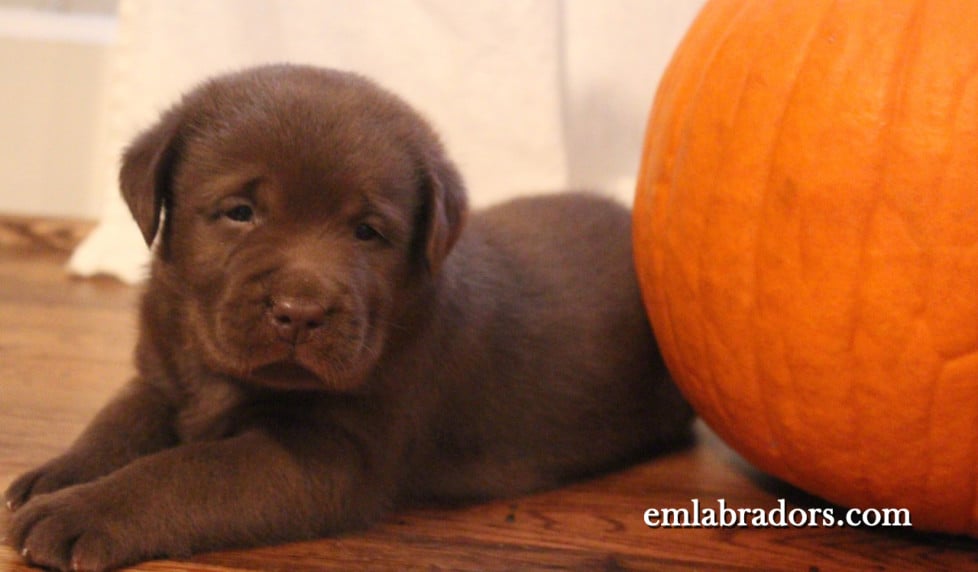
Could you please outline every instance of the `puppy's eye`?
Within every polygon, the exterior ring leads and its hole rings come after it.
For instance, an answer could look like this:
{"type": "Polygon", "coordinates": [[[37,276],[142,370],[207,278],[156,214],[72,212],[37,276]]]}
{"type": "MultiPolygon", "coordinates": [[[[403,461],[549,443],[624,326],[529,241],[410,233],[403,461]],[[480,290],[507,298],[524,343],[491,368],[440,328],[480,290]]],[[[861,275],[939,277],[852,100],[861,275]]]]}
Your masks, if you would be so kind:
{"type": "Polygon", "coordinates": [[[251,222],[254,218],[254,211],[252,207],[248,205],[239,205],[225,211],[223,214],[227,219],[237,222],[251,222]]]}
{"type": "Polygon", "coordinates": [[[358,240],[365,241],[370,241],[380,237],[380,234],[371,226],[365,223],[360,223],[355,229],[355,235],[358,240]]]}

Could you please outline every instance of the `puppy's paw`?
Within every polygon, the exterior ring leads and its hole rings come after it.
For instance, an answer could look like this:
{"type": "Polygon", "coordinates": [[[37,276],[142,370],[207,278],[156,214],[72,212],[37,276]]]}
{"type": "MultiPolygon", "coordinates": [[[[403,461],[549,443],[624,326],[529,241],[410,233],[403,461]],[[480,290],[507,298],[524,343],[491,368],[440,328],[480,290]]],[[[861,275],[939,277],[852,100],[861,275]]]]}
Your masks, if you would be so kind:
{"type": "Polygon", "coordinates": [[[54,459],[43,465],[20,476],[11,483],[3,495],[6,506],[9,510],[15,511],[36,496],[60,490],[90,480],[89,471],[80,463],[67,456],[63,456],[54,459]]]}
{"type": "Polygon", "coordinates": [[[125,526],[121,526],[115,513],[119,507],[100,499],[97,487],[89,484],[69,488],[32,499],[12,515],[8,533],[8,541],[30,564],[50,569],[66,571],[98,571],[111,569],[139,559],[132,547],[127,546],[125,526]]]}

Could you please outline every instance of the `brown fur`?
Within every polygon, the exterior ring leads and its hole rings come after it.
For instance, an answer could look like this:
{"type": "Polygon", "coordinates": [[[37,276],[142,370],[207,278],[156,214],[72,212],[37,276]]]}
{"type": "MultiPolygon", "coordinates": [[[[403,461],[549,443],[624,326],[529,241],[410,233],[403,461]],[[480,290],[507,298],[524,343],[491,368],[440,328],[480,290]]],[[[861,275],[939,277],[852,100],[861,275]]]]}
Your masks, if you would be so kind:
{"type": "Polygon", "coordinates": [[[294,66],[269,66],[220,77],[191,92],[127,149],[121,173],[122,192],[147,241],[158,243],[142,306],[137,375],[99,415],[66,453],[16,480],[5,493],[13,512],[9,541],[33,563],[55,568],[102,569],[159,556],[311,538],[367,525],[399,502],[458,501],[524,493],[618,466],[675,444],[687,434],[691,412],[666,375],[644,314],[632,266],[628,211],[609,201],[578,193],[516,200],[466,217],[466,191],[430,127],[395,96],[352,74],[294,66]]]}

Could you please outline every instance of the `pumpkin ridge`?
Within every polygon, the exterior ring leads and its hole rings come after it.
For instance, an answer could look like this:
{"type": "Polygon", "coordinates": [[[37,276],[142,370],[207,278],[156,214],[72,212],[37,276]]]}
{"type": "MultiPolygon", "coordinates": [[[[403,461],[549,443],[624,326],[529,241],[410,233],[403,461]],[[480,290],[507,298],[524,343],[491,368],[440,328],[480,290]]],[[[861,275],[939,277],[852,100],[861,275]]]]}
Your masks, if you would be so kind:
{"type": "MultiPolygon", "coordinates": [[[[975,482],[970,491],[971,495],[971,507],[970,534],[974,535],[978,535],[978,525],[974,524],[978,522],[978,479],[973,479],[975,482]]],[[[978,463],[975,462],[978,457],[978,440],[972,439],[972,466],[978,463]]],[[[978,435],[978,416],[974,417],[974,426],[971,433],[973,435],[978,435]]],[[[974,471],[971,476],[974,476],[974,471]]]]}
{"type": "MultiPolygon", "coordinates": [[[[859,246],[859,268],[868,271],[871,259],[870,255],[872,227],[882,203],[883,192],[889,182],[891,161],[896,149],[894,134],[897,130],[897,123],[902,117],[901,111],[906,107],[906,94],[904,88],[909,82],[914,58],[919,52],[923,23],[922,12],[924,0],[917,0],[910,12],[901,35],[895,42],[898,47],[886,85],[886,96],[878,138],[881,142],[878,163],[881,172],[869,193],[872,200],[862,222],[861,242],[859,246]]],[[[857,416],[857,412],[873,406],[875,396],[867,395],[867,388],[861,384],[851,384],[849,402],[856,405],[850,409],[852,425],[855,429],[854,447],[864,453],[856,457],[859,467],[854,476],[855,486],[867,500],[867,506],[878,506],[880,501],[874,481],[879,480],[879,475],[872,470],[873,463],[869,456],[875,453],[866,443],[871,440],[866,433],[867,424],[861,423],[857,416]]],[[[851,328],[848,334],[850,368],[861,372],[863,368],[852,360],[858,356],[856,336],[861,332],[872,339],[872,334],[866,331],[866,310],[869,299],[867,292],[866,273],[864,272],[856,284],[851,328]]],[[[933,466],[931,458],[927,458],[928,466],[933,466]]],[[[928,451],[928,456],[933,457],[933,451],[928,451]]]]}
{"type": "MultiPolygon", "coordinates": [[[[978,479],[970,489],[970,504],[972,508],[971,513],[973,523],[978,522],[978,479]]],[[[975,467],[978,463],[978,440],[972,438],[971,442],[970,461],[970,466],[975,467]]],[[[973,420],[972,435],[978,435],[978,416],[975,416],[973,420]]],[[[978,359],[978,350],[972,355],[962,359],[978,359]]],[[[972,524],[972,534],[978,533],[978,526],[972,524]]],[[[973,470],[972,476],[975,474],[973,470]]]]}
{"type": "MultiPolygon", "coordinates": [[[[696,108],[696,102],[709,75],[709,71],[726,44],[730,39],[740,19],[748,13],[749,3],[744,1],[732,18],[727,19],[720,27],[716,46],[705,56],[704,65],[700,66],[690,82],[691,101],[685,104],[683,116],[696,108]]],[[[689,128],[681,128],[674,131],[665,143],[666,151],[674,157],[671,165],[667,168],[670,180],[674,180],[673,171],[677,157],[681,157],[688,142],[689,128]]],[[[682,339],[675,327],[675,323],[670,308],[675,305],[675,301],[666,300],[671,296],[663,290],[660,282],[652,287],[658,290],[664,320],[673,340],[682,339]]],[[[701,378],[697,378],[697,383],[703,390],[711,391],[715,400],[716,396],[711,383],[704,383],[701,378]]],[[[663,220],[664,226],[657,231],[663,234],[669,230],[665,225],[672,221],[663,220]]],[[[675,256],[672,252],[662,252],[660,256],[664,257],[675,256]]],[[[661,196],[653,196],[652,202],[664,200],[661,196]]],[[[681,119],[675,121],[680,125],[685,125],[685,121],[681,119]]],[[[650,161],[648,165],[649,170],[656,166],[650,161]]],[[[646,174],[643,169],[642,176],[651,178],[651,174],[646,174]]],[[[697,59],[702,59],[701,54],[692,54],[697,59]]],[[[677,58],[685,57],[686,53],[680,53],[677,58]]],[[[654,118],[656,111],[654,106],[652,113],[654,118]]],[[[667,102],[656,102],[656,104],[664,104],[667,102]]],[[[684,73],[689,74],[688,68],[684,73]]],[[[668,80],[673,79],[669,75],[668,80]]]]}
{"type": "MultiPolygon", "coordinates": [[[[774,144],[770,146],[770,151],[766,160],[767,181],[764,186],[761,203],[757,208],[757,212],[764,213],[769,209],[774,198],[772,190],[775,178],[774,166],[784,140],[785,119],[794,102],[798,92],[799,80],[806,66],[811,60],[812,55],[811,48],[834,8],[834,2],[828,2],[818,17],[813,19],[813,23],[798,52],[798,61],[793,67],[793,75],[786,80],[791,84],[783,100],[783,104],[774,122],[778,127],[773,136],[774,144]]],[[[794,484],[799,482],[799,474],[791,461],[790,456],[785,456],[783,444],[792,441],[791,437],[785,434],[785,428],[783,424],[776,424],[773,403],[765,391],[758,391],[762,398],[765,421],[770,428],[770,433],[774,449],[784,471],[783,477],[794,484]]],[[[757,235],[753,241],[756,247],[754,255],[755,265],[754,287],[755,291],[753,298],[757,302],[757,293],[764,281],[760,273],[760,262],[763,258],[762,251],[767,244],[760,238],[764,230],[763,224],[759,222],[755,228],[757,235]]],[[[754,359],[759,362],[760,353],[756,348],[762,341],[763,335],[759,333],[755,322],[751,337],[755,345],[754,359]]],[[[791,372],[786,386],[790,387],[792,399],[787,401],[793,405],[798,394],[795,374],[791,372]]],[[[753,378],[759,387],[762,374],[753,378]]],[[[762,216],[754,215],[753,219],[759,221],[765,220],[762,216]]],[[[797,408],[793,408],[792,417],[798,418],[797,408]]],[[[789,350],[782,344],[778,345],[784,352],[789,350]]],[[[751,311],[757,312],[756,306],[751,311]]]]}
{"type": "MultiPolygon", "coordinates": [[[[717,44],[717,48],[712,52],[699,81],[690,108],[700,109],[709,78],[723,55],[732,44],[739,48],[744,40],[735,33],[751,5],[746,1],[728,22],[722,38],[717,44]]],[[[719,377],[716,368],[722,366],[714,360],[708,360],[704,365],[707,375],[708,381],[705,385],[712,401],[718,403],[730,402],[729,396],[715,380],[719,377]]],[[[699,243],[696,266],[699,270],[696,280],[697,291],[701,293],[707,290],[708,274],[702,270],[710,266],[707,259],[710,254],[705,246],[705,233],[698,236],[699,243]]],[[[739,117],[751,72],[754,68],[753,60],[746,68],[733,96],[736,101],[732,107],[732,117],[739,117]]],[[[719,154],[711,176],[712,180],[711,188],[715,188],[729,152],[731,151],[729,138],[725,138],[725,143],[719,154]]],[[[712,336],[722,343],[723,337],[713,321],[704,320],[704,347],[710,343],[707,339],[711,331],[716,333],[712,336]]],[[[717,201],[708,201],[704,214],[705,224],[709,225],[717,206],[717,201]]],[[[735,413],[721,411],[727,424],[735,417],[735,413]]],[[[692,127],[687,127],[684,134],[686,142],[692,127]]],[[[767,424],[767,434],[771,435],[771,425],[767,424]]]]}

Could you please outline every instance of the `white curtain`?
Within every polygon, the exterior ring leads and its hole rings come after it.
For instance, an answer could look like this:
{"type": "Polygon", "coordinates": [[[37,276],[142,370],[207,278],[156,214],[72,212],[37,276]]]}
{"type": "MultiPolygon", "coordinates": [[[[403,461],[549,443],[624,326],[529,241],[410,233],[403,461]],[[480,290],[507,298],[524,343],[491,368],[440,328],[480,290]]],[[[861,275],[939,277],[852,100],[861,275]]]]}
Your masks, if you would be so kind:
{"type": "Polygon", "coordinates": [[[477,207],[522,194],[582,187],[611,194],[630,203],[647,114],[657,82],[672,51],[704,0],[368,0],[120,0],[119,42],[114,51],[102,115],[97,188],[104,192],[102,221],[71,258],[70,269],[77,274],[109,273],[132,283],[142,278],[147,251],[119,196],[115,178],[123,145],[184,92],[209,75],[263,62],[292,61],[362,72],[404,97],[433,122],[466,179],[473,204],[477,207]]]}

